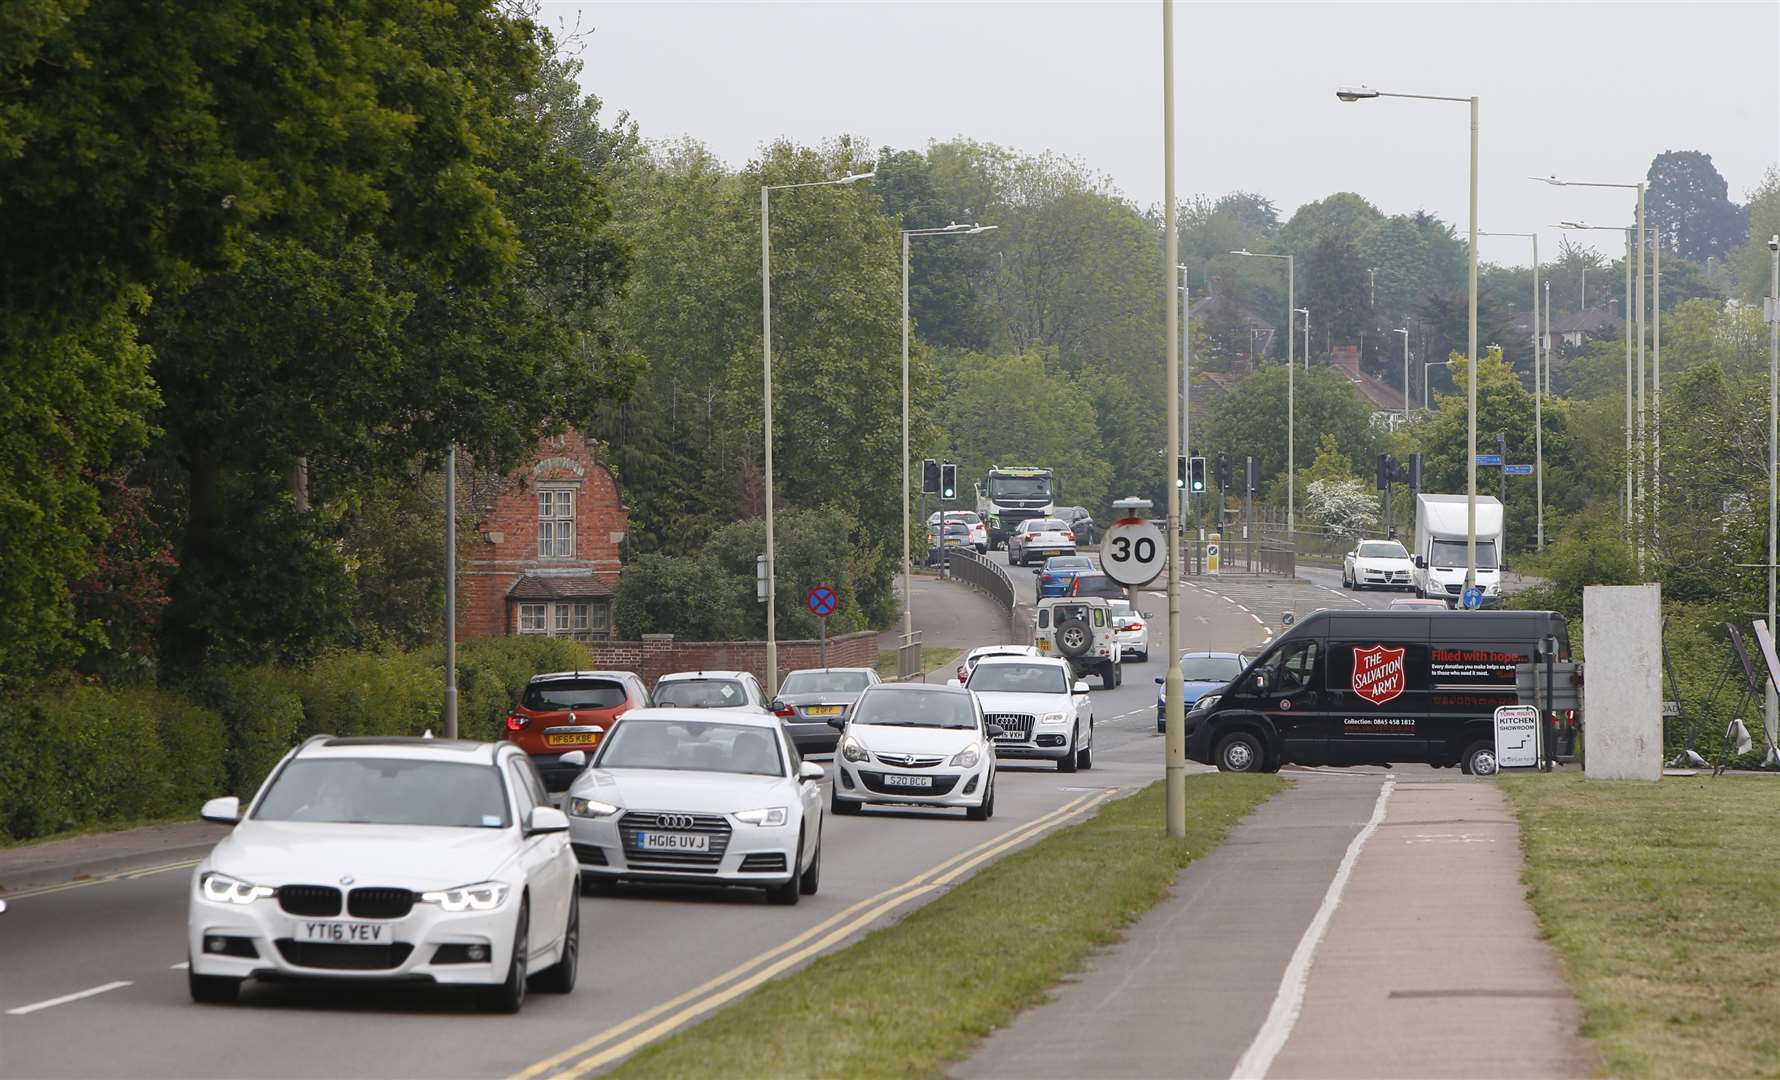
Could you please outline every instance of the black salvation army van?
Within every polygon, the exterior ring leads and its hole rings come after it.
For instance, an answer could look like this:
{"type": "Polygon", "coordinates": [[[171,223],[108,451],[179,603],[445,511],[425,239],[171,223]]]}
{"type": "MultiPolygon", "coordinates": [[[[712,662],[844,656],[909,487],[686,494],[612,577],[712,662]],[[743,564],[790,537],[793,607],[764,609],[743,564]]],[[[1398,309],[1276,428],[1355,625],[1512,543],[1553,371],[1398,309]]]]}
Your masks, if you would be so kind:
{"type": "Polygon", "coordinates": [[[1288,762],[1310,765],[1421,763],[1485,774],[1495,772],[1493,715],[1496,706],[1517,704],[1515,666],[1529,662],[1546,637],[1556,637],[1558,660],[1568,661],[1570,648],[1565,617],[1546,611],[1449,611],[1404,609],[1315,612],[1290,629],[1225,688],[1204,697],[1186,719],[1188,757],[1227,771],[1273,771],[1288,762]]]}

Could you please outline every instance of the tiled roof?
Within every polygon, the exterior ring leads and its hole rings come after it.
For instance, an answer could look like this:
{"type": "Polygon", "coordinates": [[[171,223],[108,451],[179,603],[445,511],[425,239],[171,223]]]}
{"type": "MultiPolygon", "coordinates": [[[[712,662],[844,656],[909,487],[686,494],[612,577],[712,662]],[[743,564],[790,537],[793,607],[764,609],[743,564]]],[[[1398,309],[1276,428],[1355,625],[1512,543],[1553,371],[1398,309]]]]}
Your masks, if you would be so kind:
{"type": "Polygon", "coordinates": [[[614,593],[614,586],[590,573],[568,574],[524,574],[512,585],[507,595],[512,600],[541,601],[611,597],[614,593]]]}

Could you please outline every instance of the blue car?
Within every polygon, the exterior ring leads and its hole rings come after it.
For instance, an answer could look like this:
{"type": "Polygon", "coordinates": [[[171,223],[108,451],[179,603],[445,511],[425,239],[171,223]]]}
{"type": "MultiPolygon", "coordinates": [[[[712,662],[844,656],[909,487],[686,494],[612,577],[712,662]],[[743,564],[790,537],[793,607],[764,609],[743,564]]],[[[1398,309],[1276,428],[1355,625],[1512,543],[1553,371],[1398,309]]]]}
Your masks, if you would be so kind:
{"type": "MultiPolygon", "coordinates": [[[[1201,696],[1214,691],[1236,679],[1247,665],[1239,653],[1200,651],[1183,653],[1179,661],[1184,682],[1183,699],[1185,709],[1189,711],[1201,696]]],[[[1165,690],[1163,677],[1158,676],[1157,732],[1165,732],[1165,690]]]]}
{"type": "Polygon", "coordinates": [[[1086,556],[1075,555],[1071,556],[1053,556],[1045,560],[1041,568],[1034,571],[1038,579],[1037,598],[1068,595],[1071,583],[1075,576],[1082,573],[1098,573],[1098,568],[1093,559],[1086,556]]]}

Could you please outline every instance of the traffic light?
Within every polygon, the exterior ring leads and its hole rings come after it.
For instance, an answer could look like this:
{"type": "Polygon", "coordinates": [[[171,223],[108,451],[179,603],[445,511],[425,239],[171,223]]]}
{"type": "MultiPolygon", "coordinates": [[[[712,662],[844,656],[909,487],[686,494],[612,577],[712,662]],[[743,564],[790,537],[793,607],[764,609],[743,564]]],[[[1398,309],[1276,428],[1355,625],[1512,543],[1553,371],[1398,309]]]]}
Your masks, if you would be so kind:
{"type": "Polygon", "coordinates": [[[957,466],[952,463],[943,463],[940,467],[940,477],[939,486],[942,500],[949,501],[955,499],[957,494],[956,475],[957,466]]]}
{"type": "Polygon", "coordinates": [[[1205,493],[1206,488],[1206,462],[1204,457],[1195,455],[1190,460],[1190,491],[1195,494],[1205,493]]]}
{"type": "Polygon", "coordinates": [[[1410,484],[1419,492],[1422,481],[1422,456],[1419,452],[1411,455],[1407,464],[1406,474],[1402,478],[1410,484]]]}
{"type": "Polygon", "coordinates": [[[1215,477],[1217,485],[1220,491],[1228,491],[1231,485],[1232,479],[1231,463],[1229,453],[1219,451],[1216,456],[1215,463],[1215,477]]]}
{"type": "Polygon", "coordinates": [[[1188,459],[1186,455],[1177,455],[1176,464],[1176,489],[1185,489],[1187,485],[1188,473],[1188,459]]]}
{"type": "Polygon", "coordinates": [[[1393,482],[1399,479],[1397,464],[1391,454],[1386,453],[1378,455],[1377,472],[1377,486],[1380,490],[1384,490],[1393,482]]]}
{"type": "Polygon", "coordinates": [[[937,494],[940,486],[940,464],[934,459],[928,458],[923,460],[921,493],[926,494],[937,494]]]}

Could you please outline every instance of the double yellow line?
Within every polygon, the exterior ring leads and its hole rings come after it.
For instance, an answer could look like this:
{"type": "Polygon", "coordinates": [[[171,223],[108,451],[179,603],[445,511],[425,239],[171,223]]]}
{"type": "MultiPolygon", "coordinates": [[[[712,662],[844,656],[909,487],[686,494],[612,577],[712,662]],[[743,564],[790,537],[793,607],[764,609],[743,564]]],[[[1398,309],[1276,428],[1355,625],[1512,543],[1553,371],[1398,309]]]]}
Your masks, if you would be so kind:
{"type": "Polygon", "coordinates": [[[948,885],[967,872],[1071,816],[1091,811],[1120,792],[1114,788],[1079,797],[1036,819],[960,853],[895,886],[857,902],[791,938],[692,989],[636,1015],[515,1074],[510,1080],[531,1080],[556,1071],[573,1076],[589,1073],[631,1054],[683,1024],[720,1007],[849,936],[899,906],[948,885]]]}
{"type": "Polygon", "coordinates": [[[134,880],[152,875],[196,866],[201,859],[190,859],[177,862],[121,870],[95,877],[90,877],[59,884],[24,890],[14,893],[0,893],[0,898],[10,901],[124,880],[134,880]]]}

